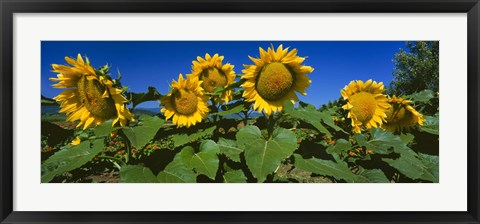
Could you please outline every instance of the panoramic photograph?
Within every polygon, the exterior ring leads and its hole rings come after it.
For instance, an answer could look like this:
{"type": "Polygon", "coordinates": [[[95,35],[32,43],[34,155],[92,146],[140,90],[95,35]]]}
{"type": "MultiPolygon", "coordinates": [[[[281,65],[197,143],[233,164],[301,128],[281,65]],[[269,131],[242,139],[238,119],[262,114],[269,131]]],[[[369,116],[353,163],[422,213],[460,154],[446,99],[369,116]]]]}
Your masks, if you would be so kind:
{"type": "Polygon", "coordinates": [[[281,41],[41,41],[41,183],[307,183],[439,183],[439,41],[281,41]]]}

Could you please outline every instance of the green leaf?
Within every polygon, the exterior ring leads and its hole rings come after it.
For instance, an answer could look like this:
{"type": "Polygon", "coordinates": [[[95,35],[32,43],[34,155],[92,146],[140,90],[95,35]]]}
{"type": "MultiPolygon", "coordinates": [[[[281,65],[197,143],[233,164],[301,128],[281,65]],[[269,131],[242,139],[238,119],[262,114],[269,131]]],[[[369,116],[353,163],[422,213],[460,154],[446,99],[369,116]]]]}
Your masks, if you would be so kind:
{"type": "Polygon", "coordinates": [[[102,137],[106,136],[110,133],[116,130],[121,129],[121,127],[112,127],[113,120],[109,120],[95,127],[94,131],[95,137],[102,137]]]}
{"type": "Polygon", "coordinates": [[[144,93],[136,93],[128,92],[126,93],[127,99],[129,99],[132,103],[132,107],[134,108],[138,105],[144,102],[153,101],[159,101],[162,96],[156,89],[155,87],[148,87],[148,91],[144,93]]]}
{"type": "Polygon", "coordinates": [[[336,144],[332,146],[329,146],[326,150],[327,153],[331,154],[336,153],[334,154],[339,154],[342,152],[346,151],[352,147],[351,144],[351,143],[344,139],[338,139],[336,142],[336,144]]]}
{"type": "Polygon", "coordinates": [[[120,181],[123,183],[154,183],[158,182],[156,177],[149,168],[145,167],[144,167],[142,163],[141,165],[128,165],[121,167],[120,172],[120,181]]]}
{"type": "Polygon", "coordinates": [[[223,95],[224,89],[222,86],[215,86],[213,90],[210,94],[210,95],[220,97],[223,95]]]}
{"type": "Polygon", "coordinates": [[[308,159],[304,159],[300,154],[294,154],[295,160],[295,167],[310,172],[326,176],[331,176],[338,180],[342,179],[348,182],[368,182],[368,179],[362,176],[358,176],[352,173],[345,162],[340,163],[328,160],[323,160],[315,158],[308,159]]]}
{"type": "Polygon", "coordinates": [[[427,89],[407,96],[405,97],[408,98],[415,102],[427,103],[429,101],[433,98],[434,98],[434,92],[431,90],[427,89]]]}
{"type": "Polygon", "coordinates": [[[412,150],[408,148],[404,149],[395,151],[401,155],[398,159],[390,159],[384,158],[382,160],[390,165],[406,176],[414,180],[419,179],[425,180],[433,182],[438,182],[438,156],[436,159],[435,156],[420,155],[416,153],[412,150]]]}
{"type": "Polygon", "coordinates": [[[400,137],[402,141],[404,144],[408,144],[412,142],[414,139],[415,138],[414,135],[410,134],[411,133],[407,133],[405,134],[401,134],[400,137]]]}
{"type": "Polygon", "coordinates": [[[362,170],[358,175],[362,176],[362,177],[366,178],[368,183],[388,183],[390,182],[385,175],[382,170],[378,169],[374,169],[370,170],[362,170]]]}
{"type": "Polygon", "coordinates": [[[230,159],[235,162],[240,162],[240,155],[243,151],[243,149],[238,147],[236,141],[228,139],[220,138],[217,144],[218,145],[220,149],[220,153],[224,154],[225,155],[230,159]]]}
{"type": "Polygon", "coordinates": [[[244,149],[246,163],[255,178],[257,178],[258,182],[263,182],[269,174],[273,173],[283,160],[289,157],[297,149],[297,142],[295,134],[288,130],[281,128],[277,128],[273,133],[271,139],[267,140],[263,137],[260,130],[255,126],[245,126],[244,128],[240,129],[236,136],[238,146],[244,149]]]}
{"type": "Polygon", "coordinates": [[[146,145],[150,140],[152,140],[160,128],[164,124],[164,120],[159,118],[155,116],[145,116],[139,118],[139,122],[137,126],[131,127],[124,127],[122,130],[127,137],[131,143],[135,148],[139,149],[146,145]]]}
{"type": "Polygon", "coordinates": [[[240,112],[244,110],[245,108],[243,104],[239,105],[228,110],[219,112],[218,111],[218,115],[223,116],[229,115],[231,114],[235,114],[240,112]]]}
{"type": "Polygon", "coordinates": [[[192,169],[189,164],[185,164],[186,158],[190,158],[193,153],[193,148],[189,147],[185,147],[183,150],[174,157],[173,161],[168,164],[163,171],[160,172],[157,176],[157,180],[162,183],[196,183],[196,175],[192,169]],[[190,155],[190,157],[187,156],[190,155]]]}
{"type": "Polygon", "coordinates": [[[194,153],[190,161],[190,166],[195,169],[196,172],[207,176],[211,179],[215,179],[216,174],[219,166],[219,160],[217,154],[219,151],[219,147],[214,141],[210,140],[206,140],[201,143],[200,148],[200,153],[194,153]]]}
{"type": "Polygon", "coordinates": [[[437,156],[430,155],[419,153],[418,154],[419,158],[422,162],[425,167],[428,171],[426,174],[422,175],[422,179],[427,179],[431,178],[431,181],[434,182],[438,183],[439,181],[439,157],[437,156]],[[432,177],[433,175],[433,179],[432,177]]]}
{"type": "Polygon", "coordinates": [[[377,154],[388,154],[392,152],[392,149],[396,150],[400,150],[409,149],[399,136],[394,135],[393,133],[376,128],[371,128],[370,132],[372,136],[370,140],[367,141],[365,136],[362,134],[355,134],[354,137],[359,145],[367,148],[367,150],[373,150],[377,154]]]}
{"type": "MultiPolygon", "coordinates": [[[[424,173],[426,170],[421,161],[414,157],[408,156],[400,156],[400,158],[396,159],[391,159],[383,158],[382,160],[406,176],[412,179],[423,179],[422,177],[426,175],[424,173]]],[[[427,175],[431,177],[426,179],[433,179],[433,175],[427,175]]]]}
{"type": "Polygon", "coordinates": [[[94,141],[91,147],[91,141],[85,141],[76,146],[69,146],[64,148],[56,153],[50,157],[41,165],[42,173],[41,182],[44,183],[49,182],[57,175],[79,168],[90,161],[99,153],[103,150],[104,145],[103,143],[104,139],[98,139],[94,141]]]}
{"type": "Polygon", "coordinates": [[[436,116],[424,116],[424,117],[426,120],[423,126],[419,126],[419,128],[421,131],[436,135],[439,135],[439,119],[438,115],[436,116]]]}
{"type": "Polygon", "coordinates": [[[340,127],[336,125],[331,114],[327,111],[321,111],[323,112],[319,112],[319,116],[320,116],[322,121],[327,125],[332,128],[336,131],[340,131],[344,133],[349,134],[346,132],[340,127]]]}
{"type": "Polygon", "coordinates": [[[233,171],[229,171],[225,173],[224,172],[223,178],[224,176],[224,182],[227,183],[246,183],[247,179],[242,170],[231,170],[233,171]]]}
{"type": "Polygon", "coordinates": [[[325,134],[330,137],[332,136],[330,132],[326,129],[322,122],[326,124],[335,130],[338,131],[346,132],[335,124],[330,114],[326,111],[322,112],[316,110],[315,106],[308,104],[302,102],[296,110],[293,105],[290,101],[284,103],[284,108],[285,112],[296,118],[308,123],[312,125],[321,132],[325,134]]]}
{"type": "Polygon", "coordinates": [[[199,131],[195,133],[190,135],[184,134],[179,134],[173,135],[173,137],[174,147],[178,147],[198,140],[204,137],[211,136],[216,128],[216,126],[212,126],[212,127],[206,129],[202,131],[199,131]]]}

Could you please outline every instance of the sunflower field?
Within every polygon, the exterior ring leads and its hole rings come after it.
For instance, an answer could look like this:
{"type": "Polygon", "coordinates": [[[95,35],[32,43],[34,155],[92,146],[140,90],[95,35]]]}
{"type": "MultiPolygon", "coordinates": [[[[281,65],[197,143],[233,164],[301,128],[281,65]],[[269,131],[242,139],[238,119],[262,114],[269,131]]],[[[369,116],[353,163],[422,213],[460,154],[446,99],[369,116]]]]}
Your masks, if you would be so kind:
{"type": "Polygon", "coordinates": [[[234,73],[234,65],[224,62],[224,56],[207,54],[199,56],[193,61],[190,74],[182,75],[170,82],[170,92],[160,93],[154,86],[142,93],[131,92],[121,81],[121,74],[114,80],[108,65],[92,68],[89,58],[79,55],[75,58],[65,57],[66,64],[52,64],[56,77],[50,79],[54,87],[64,90],[49,103],[60,105],[56,115],[42,120],[41,183],[109,183],[113,182],[130,183],[430,183],[439,183],[439,92],[428,88],[410,94],[398,95],[376,80],[353,80],[338,90],[338,99],[323,105],[314,105],[299,100],[298,95],[306,95],[309,88],[316,88],[309,77],[315,68],[307,65],[308,59],[297,50],[273,45],[267,49],[259,48],[259,58],[249,57],[252,64],[244,65],[240,74],[234,73]],[[135,107],[147,101],[158,101],[161,109],[155,113],[147,113],[135,107]]]}

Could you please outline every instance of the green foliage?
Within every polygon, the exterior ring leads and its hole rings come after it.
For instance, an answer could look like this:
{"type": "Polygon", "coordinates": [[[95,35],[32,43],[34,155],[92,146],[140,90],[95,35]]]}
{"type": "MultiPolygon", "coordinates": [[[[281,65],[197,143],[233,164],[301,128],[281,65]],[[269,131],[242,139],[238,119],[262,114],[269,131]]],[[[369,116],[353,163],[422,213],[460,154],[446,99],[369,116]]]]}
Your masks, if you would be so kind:
{"type": "Polygon", "coordinates": [[[120,168],[120,181],[124,183],[153,183],[157,182],[157,178],[156,177],[149,168],[148,168],[143,165],[128,165],[120,168]]]}
{"type": "Polygon", "coordinates": [[[175,147],[179,147],[189,143],[194,142],[202,138],[209,136],[211,136],[216,128],[216,126],[212,126],[202,131],[199,131],[195,133],[190,135],[184,134],[177,134],[173,136],[174,145],[175,147]]]}
{"type": "Polygon", "coordinates": [[[155,87],[148,87],[148,91],[144,93],[136,93],[128,92],[126,93],[127,99],[129,99],[132,104],[132,107],[133,109],[140,104],[144,102],[153,101],[158,101],[160,100],[162,96],[157,90],[155,87]]]}
{"type": "Polygon", "coordinates": [[[439,89],[439,42],[437,41],[430,42],[420,41],[414,42],[407,42],[408,52],[401,49],[399,53],[395,54],[395,58],[394,62],[395,66],[395,71],[392,75],[396,78],[391,83],[389,90],[390,94],[403,95],[407,95],[427,89],[429,89],[436,93],[439,89]]]}
{"type": "Polygon", "coordinates": [[[385,175],[384,172],[379,169],[375,169],[369,170],[364,169],[357,174],[362,177],[364,178],[358,178],[361,180],[368,180],[364,182],[371,183],[389,183],[389,181],[385,175]]]}
{"type": "Polygon", "coordinates": [[[94,133],[96,137],[104,137],[111,133],[112,132],[117,130],[121,128],[119,127],[112,127],[113,120],[109,120],[100,125],[96,126],[94,130],[94,133]]]}
{"type": "Polygon", "coordinates": [[[219,164],[219,160],[217,155],[219,152],[219,148],[217,144],[211,140],[206,140],[201,143],[200,147],[200,151],[197,153],[192,153],[190,158],[189,164],[197,173],[206,175],[211,179],[215,179],[219,164]]]}
{"type": "Polygon", "coordinates": [[[313,126],[319,131],[329,136],[333,136],[332,135],[323,124],[327,125],[336,131],[340,131],[345,132],[334,123],[332,118],[330,114],[326,111],[321,112],[317,110],[315,106],[305,103],[303,107],[301,103],[296,110],[294,107],[294,105],[287,101],[284,105],[285,112],[292,116],[310,124],[313,126]]]}
{"type": "Polygon", "coordinates": [[[222,138],[220,138],[217,144],[218,144],[220,150],[220,154],[221,153],[225,155],[230,159],[233,161],[238,162],[240,162],[240,154],[244,151],[242,148],[238,147],[236,141],[228,139],[222,138]]]}
{"type": "Polygon", "coordinates": [[[387,154],[392,153],[394,149],[399,150],[403,150],[408,147],[406,145],[399,136],[397,136],[390,132],[375,128],[370,130],[371,138],[367,141],[365,135],[359,134],[354,135],[359,145],[367,148],[368,149],[373,150],[374,153],[379,154],[387,154]]]}
{"type": "Polygon", "coordinates": [[[139,121],[136,126],[130,127],[124,127],[122,130],[127,137],[131,143],[135,148],[140,148],[146,145],[150,141],[151,141],[161,127],[164,123],[164,120],[157,117],[146,116],[139,118],[139,121]]]}
{"type": "Polygon", "coordinates": [[[344,139],[340,139],[338,140],[337,140],[335,145],[329,146],[326,150],[327,153],[332,154],[340,154],[343,152],[345,152],[352,147],[351,143],[344,139]]]}
{"type": "MultiPolygon", "coordinates": [[[[428,167],[417,157],[410,155],[403,154],[397,159],[390,159],[384,158],[383,161],[387,163],[391,166],[399,171],[406,176],[414,180],[419,179],[425,180],[433,182],[438,182],[438,172],[436,175],[432,169],[428,169],[432,167],[428,167]]],[[[429,166],[433,164],[428,163],[429,166]]]]}
{"type": "Polygon", "coordinates": [[[190,166],[188,159],[188,155],[191,155],[193,152],[193,148],[189,147],[186,147],[179,153],[174,157],[173,161],[168,164],[163,171],[160,172],[157,176],[157,180],[162,183],[192,183],[196,182],[196,175],[190,166]]]}
{"type": "Polygon", "coordinates": [[[255,178],[257,178],[258,182],[262,182],[266,180],[267,175],[273,173],[283,160],[289,157],[294,152],[297,147],[297,143],[296,136],[290,131],[286,129],[280,128],[275,129],[270,139],[265,139],[261,133],[260,129],[255,126],[247,126],[239,130],[236,136],[238,145],[244,149],[246,163],[255,178]]]}
{"type": "Polygon", "coordinates": [[[405,96],[405,98],[409,99],[417,103],[426,103],[430,101],[431,99],[435,97],[435,93],[431,90],[429,89],[425,89],[425,90],[418,92],[405,96]]]}
{"type": "Polygon", "coordinates": [[[85,141],[80,144],[76,146],[69,146],[65,147],[60,151],[56,153],[44,162],[43,162],[41,167],[42,173],[41,182],[44,183],[50,182],[54,177],[58,175],[78,168],[82,166],[90,161],[99,153],[103,150],[103,139],[99,139],[92,142],[90,141],[85,141]]]}
{"type": "Polygon", "coordinates": [[[419,127],[419,128],[421,131],[436,135],[439,135],[439,119],[438,114],[435,116],[424,116],[425,120],[424,125],[419,127]]]}
{"type": "Polygon", "coordinates": [[[246,183],[247,179],[244,174],[241,170],[231,170],[233,171],[229,171],[225,172],[223,176],[225,184],[226,183],[246,183]]]}
{"type": "Polygon", "coordinates": [[[340,180],[344,180],[348,182],[358,182],[357,179],[358,177],[354,174],[350,170],[345,162],[338,163],[333,161],[327,160],[318,159],[318,158],[305,159],[300,155],[294,153],[295,161],[295,166],[303,170],[322,175],[334,177],[336,179],[340,180]]]}
{"type": "Polygon", "coordinates": [[[225,111],[218,112],[218,115],[223,116],[229,115],[231,114],[235,114],[243,111],[244,109],[245,111],[245,108],[243,104],[239,105],[225,111]]]}

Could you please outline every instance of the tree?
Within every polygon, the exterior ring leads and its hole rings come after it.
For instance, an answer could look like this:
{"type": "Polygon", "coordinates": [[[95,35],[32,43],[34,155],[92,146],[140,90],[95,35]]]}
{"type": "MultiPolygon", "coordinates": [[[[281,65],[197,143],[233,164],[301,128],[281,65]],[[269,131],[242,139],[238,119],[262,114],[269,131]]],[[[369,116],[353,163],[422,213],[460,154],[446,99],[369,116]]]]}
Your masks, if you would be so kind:
{"type": "Polygon", "coordinates": [[[407,52],[400,48],[400,52],[395,54],[395,59],[393,60],[395,67],[393,74],[395,78],[391,83],[389,89],[389,93],[392,95],[406,95],[427,89],[429,89],[437,93],[439,89],[439,41],[418,41],[416,42],[406,42],[407,48],[410,50],[407,52]]]}

